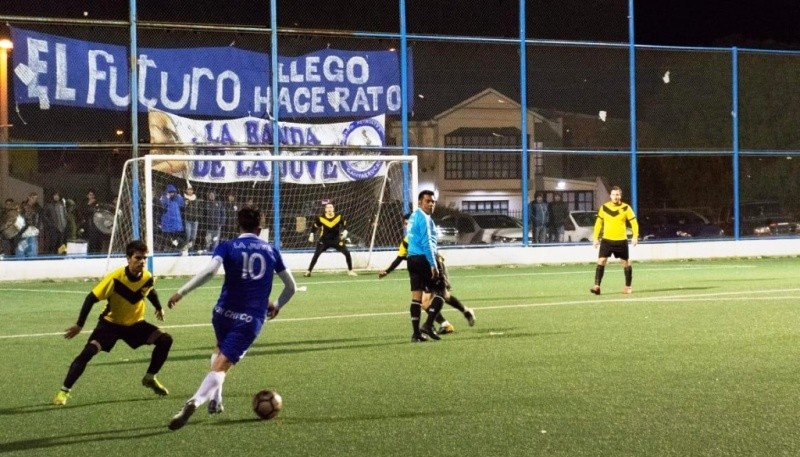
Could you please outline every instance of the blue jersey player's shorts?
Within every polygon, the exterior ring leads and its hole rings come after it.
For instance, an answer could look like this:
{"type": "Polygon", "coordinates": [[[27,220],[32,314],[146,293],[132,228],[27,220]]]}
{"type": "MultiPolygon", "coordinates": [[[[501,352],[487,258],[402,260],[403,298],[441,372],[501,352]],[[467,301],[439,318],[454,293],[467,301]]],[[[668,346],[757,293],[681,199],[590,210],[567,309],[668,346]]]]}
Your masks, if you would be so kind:
{"type": "Polygon", "coordinates": [[[264,323],[264,318],[243,312],[235,312],[216,306],[213,311],[212,319],[212,323],[220,352],[232,363],[236,364],[243,358],[247,351],[258,336],[264,323]]]}

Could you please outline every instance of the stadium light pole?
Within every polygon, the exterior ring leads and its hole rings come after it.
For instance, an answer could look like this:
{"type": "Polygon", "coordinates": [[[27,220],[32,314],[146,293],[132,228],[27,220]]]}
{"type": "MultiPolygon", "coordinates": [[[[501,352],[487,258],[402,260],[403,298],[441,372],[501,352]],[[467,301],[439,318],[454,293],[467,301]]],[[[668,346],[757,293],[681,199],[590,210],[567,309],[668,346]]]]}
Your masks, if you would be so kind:
{"type": "Polygon", "coordinates": [[[8,100],[8,53],[13,47],[13,43],[8,39],[2,39],[0,42],[0,146],[0,195],[4,199],[9,198],[10,193],[8,179],[9,181],[9,158],[7,144],[9,139],[8,100]]]}

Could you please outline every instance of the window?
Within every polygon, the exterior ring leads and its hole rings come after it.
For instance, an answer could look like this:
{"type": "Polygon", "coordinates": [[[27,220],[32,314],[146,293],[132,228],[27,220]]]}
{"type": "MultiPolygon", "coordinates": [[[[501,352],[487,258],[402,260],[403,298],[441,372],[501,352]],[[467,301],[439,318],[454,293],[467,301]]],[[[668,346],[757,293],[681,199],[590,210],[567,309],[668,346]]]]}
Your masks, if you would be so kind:
{"type": "MultiPolygon", "coordinates": [[[[471,180],[482,179],[521,179],[521,162],[520,153],[515,151],[508,152],[504,151],[491,152],[475,151],[468,152],[448,152],[445,156],[445,179],[467,179],[471,180]]],[[[511,127],[503,128],[460,128],[445,136],[445,145],[452,149],[516,149],[520,147],[520,133],[519,129],[511,127]]]]}
{"type": "Polygon", "coordinates": [[[509,200],[495,200],[493,201],[463,201],[461,210],[464,212],[473,213],[498,213],[507,215],[509,212],[509,200]]]}
{"type": "Polygon", "coordinates": [[[532,155],[533,167],[533,171],[535,175],[540,176],[544,174],[544,155],[540,152],[534,152],[532,155]]]}
{"type": "Polygon", "coordinates": [[[557,192],[549,191],[545,193],[545,200],[549,202],[553,200],[553,194],[560,194],[562,197],[562,201],[566,202],[569,210],[592,211],[596,210],[594,202],[594,191],[569,191],[557,192]]]}

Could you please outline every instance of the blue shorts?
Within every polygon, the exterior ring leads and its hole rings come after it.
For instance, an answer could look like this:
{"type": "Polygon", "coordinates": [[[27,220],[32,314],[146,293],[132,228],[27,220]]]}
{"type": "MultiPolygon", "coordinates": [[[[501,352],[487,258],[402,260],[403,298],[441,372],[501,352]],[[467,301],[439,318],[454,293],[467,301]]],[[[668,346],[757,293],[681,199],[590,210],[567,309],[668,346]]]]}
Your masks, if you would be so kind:
{"type": "Polygon", "coordinates": [[[212,315],[212,323],[220,352],[233,364],[237,363],[243,358],[247,351],[258,336],[264,323],[264,319],[260,317],[241,312],[233,312],[217,306],[214,309],[212,315]]]}

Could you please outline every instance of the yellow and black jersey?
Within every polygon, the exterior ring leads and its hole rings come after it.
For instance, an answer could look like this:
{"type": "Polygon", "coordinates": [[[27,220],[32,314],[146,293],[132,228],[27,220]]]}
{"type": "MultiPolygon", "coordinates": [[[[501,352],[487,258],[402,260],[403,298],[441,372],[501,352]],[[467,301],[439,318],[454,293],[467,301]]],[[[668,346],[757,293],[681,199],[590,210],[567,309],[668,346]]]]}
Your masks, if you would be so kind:
{"type": "Polygon", "coordinates": [[[107,275],[103,280],[92,289],[92,293],[100,300],[109,300],[100,318],[117,325],[129,326],[144,320],[145,308],[144,299],[154,287],[154,279],[150,271],[144,270],[139,280],[132,281],[126,273],[126,267],[120,267],[107,275]]]}
{"type": "Polygon", "coordinates": [[[408,255],[408,238],[406,235],[401,241],[399,245],[397,256],[398,257],[402,257],[400,258],[406,259],[408,255]]]}
{"type": "Polygon", "coordinates": [[[395,269],[405,260],[407,260],[408,254],[408,238],[406,235],[400,242],[396,258],[394,260],[389,267],[385,270],[387,274],[392,272],[395,269]]]}
{"type": "Polygon", "coordinates": [[[597,241],[602,231],[602,238],[611,241],[620,241],[627,240],[626,222],[629,222],[633,233],[633,237],[638,239],[639,232],[637,220],[630,205],[623,203],[617,205],[610,201],[599,208],[594,228],[593,239],[597,241]]]}
{"type": "Polygon", "coordinates": [[[320,240],[338,241],[341,233],[346,227],[346,222],[344,218],[341,214],[335,214],[330,219],[323,214],[315,220],[314,225],[318,230],[318,236],[320,240]]]}

